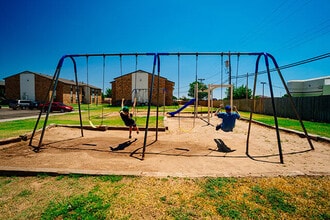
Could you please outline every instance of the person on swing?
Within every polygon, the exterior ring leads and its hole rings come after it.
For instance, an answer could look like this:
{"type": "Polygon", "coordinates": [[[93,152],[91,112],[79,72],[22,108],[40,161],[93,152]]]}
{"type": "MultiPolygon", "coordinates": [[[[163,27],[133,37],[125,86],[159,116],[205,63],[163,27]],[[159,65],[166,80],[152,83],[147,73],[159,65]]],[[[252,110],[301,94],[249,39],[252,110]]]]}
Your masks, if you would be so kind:
{"type": "Polygon", "coordinates": [[[222,129],[224,132],[231,132],[235,126],[236,119],[240,119],[240,115],[237,110],[236,106],[233,106],[233,110],[234,112],[231,111],[231,107],[232,106],[228,105],[224,107],[226,112],[219,112],[215,113],[215,116],[219,117],[217,118],[222,118],[222,123],[217,125],[216,130],[222,129]]]}
{"type": "Polygon", "coordinates": [[[139,134],[139,130],[135,122],[132,118],[133,114],[129,112],[129,108],[126,106],[124,106],[124,99],[122,99],[120,115],[125,125],[129,127],[129,138],[133,137],[131,135],[133,128],[136,130],[137,134],[139,134]]]}

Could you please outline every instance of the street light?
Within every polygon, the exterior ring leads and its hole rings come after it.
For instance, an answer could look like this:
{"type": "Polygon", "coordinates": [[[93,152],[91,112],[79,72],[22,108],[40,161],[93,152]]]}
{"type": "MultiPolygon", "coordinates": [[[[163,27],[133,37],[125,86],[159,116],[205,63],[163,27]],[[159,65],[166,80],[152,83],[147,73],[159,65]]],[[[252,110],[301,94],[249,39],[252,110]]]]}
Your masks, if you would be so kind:
{"type": "Polygon", "coordinates": [[[202,82],[206,79],[203,78],[197,79],[201,82],[199,83],[204,83],[202,82]]]}

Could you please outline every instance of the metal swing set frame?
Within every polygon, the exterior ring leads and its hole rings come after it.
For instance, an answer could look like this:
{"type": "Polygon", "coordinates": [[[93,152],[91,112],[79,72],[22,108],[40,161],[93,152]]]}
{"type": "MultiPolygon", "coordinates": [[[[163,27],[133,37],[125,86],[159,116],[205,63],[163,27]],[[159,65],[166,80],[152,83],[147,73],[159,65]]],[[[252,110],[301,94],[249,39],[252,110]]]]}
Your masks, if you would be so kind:
{"type": "Polygon", "coordinates": [[[37,119],[29,144],[37,152],[41,149],[44,135],[46,128],[51,106],[55,96],[59,78],[64,61],[64,60],[68,59],[72,60],[75,79],[75,83],[77,88],[77,96],[79,116],[80,124],[81,136],[84,137],[83,129],[79,93],[78,74],[76,60],[77,58],[86,57],[110,57],[119,56],[120,60],[124,56],[136,56],[136,60],[138,56],[153,56],[152,72],[152,76],[149,93],[148,106],[142,151],[142,160],[144,160],[147,143],[151,102],[153,95],[153,87],[156,73],[158,77],[157,88],[156,90],[157,96],[156,125],[156,133],[154,142],[158,141],[159,102],[160,96],[159,88],[160,84],[159,80],[161,69],[161,57],[170,56],[222,56],[228,56],[230,60],[230,56],[256,56],[255,74],[254,79],[253,96],[253,105],[250,113],[248,131],[246,143],[246,155],[253,159],[249,152],[249,145],[252,116],[256,105],[255,96],[258,72],[259,72],[259,64],[262,58],[264,58],[272,102],[272,106],[277,138],[279,155],[281,163],[284,163],[281,142],[278,123],[271,76],[270,72],[269,64],[271,60],[278,74],[290,100],[291,106],[297,118],[298,119],[310,146],[311,150],[314,150],[314,146],[308,133],[295,106],[291,95],[286,84],[279,67],[275,59],[271,54],[264,52],[185,52],[172,52],[168,53],[121,53],[99,54],[75,54],[62,56],[59,60],[50,86],[46,97],[50,97],[46,100],[50,103],[47,110],[39,141],[37,146],[32,146],[32,142],[40,120],[43,110],[41,110],[37,119]],[[51,97],[47,96],[51,91],[51,97]]]}

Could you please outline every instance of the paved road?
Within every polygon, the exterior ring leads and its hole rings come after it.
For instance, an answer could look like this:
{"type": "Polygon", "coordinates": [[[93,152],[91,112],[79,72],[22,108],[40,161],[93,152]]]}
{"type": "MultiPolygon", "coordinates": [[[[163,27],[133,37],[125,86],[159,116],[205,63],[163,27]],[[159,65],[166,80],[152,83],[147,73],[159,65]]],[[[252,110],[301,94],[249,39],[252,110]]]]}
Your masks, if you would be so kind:
{"type": "Polygon", "coordinates": [[[37,117],[40,112],[39,110],[32,110],[28,109],[24,110],[14,110],[10,108],[6,108],[2,107],[0,110],[0,121],[4,121],[13,120],[21,118],[32,117],[37,117]]]}
{"type": "MultiPolygon", "coordinates": [[[[33,118],[37,118],[39,116],[40,110],[35,109],[33,110],[28,109],[22,110],[14,110],[10,108],[3,107],[1,108],[0,109],[0,122],[11,121],[21,119],[33,118]]],[[[66,114],[64,113],[56,112],[52,112],[51,115],[62,114],[66,114]]],[[[45,116],[45,113],[43,113],[43,116],[45,116]]]]}

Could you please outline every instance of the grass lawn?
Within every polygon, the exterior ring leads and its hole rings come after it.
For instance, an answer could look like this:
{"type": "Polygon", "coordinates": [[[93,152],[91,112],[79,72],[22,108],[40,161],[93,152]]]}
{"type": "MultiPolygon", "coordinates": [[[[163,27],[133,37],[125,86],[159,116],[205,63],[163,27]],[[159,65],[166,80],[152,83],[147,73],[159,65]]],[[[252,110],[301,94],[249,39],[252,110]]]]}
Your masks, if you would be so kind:
{"type": "MultiPolygon", "coordinates": [[[[116,126],[124,126],[123,122],[119,114],[120,107],[107,107],[107,105],[102,106],[90,105],[88,108],[88,105],[81,105],[82,117],[83,125],[90,125],[90,121],[95,126],[101,125],[116,126]]],[[[11,137],[16,137],[23,134],[33,131],[34,127],[36,123],[36,119],[25,119],[23,120],[19,120],[3,122],[0,122],[0,139],[3,139],[11,137]]],[[[79,125],[80,123],[78,108],[78,106],[74,105],[76,111],[68,113],[62,114],[50,115],[47,124],[58,124],[75,125],[79,125]]],[[[139,127],[145,127],[147,115],[147,107],[140,108],[137,110],[146,113],[133,117],[139,127]]],[[[149,116],[149,127],[156,127],[156,116],[149,116]]],[[[163,115],[159,113],[159,119],[158,123],[159,127],[163,127],[163,115]]],[[[38,129],[42,128],[44,121],[44,117],[42,117],[39,123],[38,129]]],[[[152,111],[156,111],[156,108],[153,107],[152,111]]]]}
{"type": "MultiPolygon", "coordinates": [[[[303,121],[303,123],[308,133],[330,138],[330,124],[328,123],[313,122],[307,121],[303,121]]],[[[278,117],[278,123],[279,127],[281,127],[299,131],[303,131],[303,130],[299,121],[299,120],[290,119],[288,118],[284,118],[278,117]]],[[[253,114],[253,120],[259,121],[272,126],[275,126],[274,118],[273,116],[257,114],[253,114]]],[[[241,116],[248,119],[250,118],[250,112],[240,112],[241,116]]]]}
{"type": "Polygon", "coordinates": [[[248,177],[244,178],[179,178],[169,177],[165,178],[126,176],[84,176],[78,175],[56,176],[41,175],[34,177],[0,177],[1,208],[0,219],[223,219],[330,219],[330,203],[329,199],[330,191],[330,177],[291,177],[257,178],[248,177]]]}

